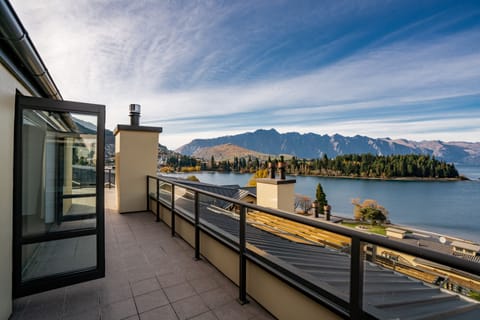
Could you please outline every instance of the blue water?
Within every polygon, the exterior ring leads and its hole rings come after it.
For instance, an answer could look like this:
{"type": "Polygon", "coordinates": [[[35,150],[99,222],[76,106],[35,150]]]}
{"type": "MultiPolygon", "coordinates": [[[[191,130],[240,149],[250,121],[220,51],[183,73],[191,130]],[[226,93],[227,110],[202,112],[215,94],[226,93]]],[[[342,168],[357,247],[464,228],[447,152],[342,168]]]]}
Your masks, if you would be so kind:
{"type": "MultiPolygon", "coordinates": [[[[430,231],[480,242],[480,166],[456,166],[460,173],[472,179],[471,181],[395,181],[327,178],[303,176],[287,177],[296,179],[295,192],[314,198],[317,184],[321,183],[334,214],[347,217],[353,217],[353,207],[350,201],[355,198],[376,200],[389,211],[389,218],[392,223],[410,226],[430,231]]],[[[202,182],[221,185],[234,184],[245,186],[252,175],[248,174],[197,172],[193,174],[202,182]]]]}

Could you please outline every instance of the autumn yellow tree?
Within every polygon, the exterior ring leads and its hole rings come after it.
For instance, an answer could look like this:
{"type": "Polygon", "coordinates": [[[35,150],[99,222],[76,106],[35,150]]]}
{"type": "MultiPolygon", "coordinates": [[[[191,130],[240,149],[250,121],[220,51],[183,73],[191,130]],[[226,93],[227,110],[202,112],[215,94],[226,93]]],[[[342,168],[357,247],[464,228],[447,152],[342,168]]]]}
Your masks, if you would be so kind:
{"type": "Polygon", "coordinates": [[[268,176],[268,169],[258,169],[252,177],[251,177],[246,186],[249,187],[256,187],[256,179],[261,178],[267,178],[268,176]]]}
{"type": "Polygon", "coordinates": [[[374,225],[378,221],[383,223],[387,219],[388,215],[388,210],[384,207],[378,204],[377,200],[369,199],[365,199],[361,204],[359,198],[352,199],[352,203],[354,206],[354,216],[355,220],[363,221],[367,221],[374,225]]]}

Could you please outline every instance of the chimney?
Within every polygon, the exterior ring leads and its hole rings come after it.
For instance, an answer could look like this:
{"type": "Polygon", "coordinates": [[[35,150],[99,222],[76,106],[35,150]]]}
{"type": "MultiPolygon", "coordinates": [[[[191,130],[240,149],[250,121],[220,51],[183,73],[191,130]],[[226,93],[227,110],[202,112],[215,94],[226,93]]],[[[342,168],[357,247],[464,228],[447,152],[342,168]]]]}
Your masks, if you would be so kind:
{"type": "Polygon", "coordinates": [[[163,131],[161,127],[157,127],[141,126],[139,122],[141,105],[137,104],[130,104],[129,109],[130,125],[126,125],[118,124],[114,131],[115,139],[116,197],[117,203],[117,208],[120,213],[146,211],[146,195],[145,180],[147,175],[157,176],[159,134],[163,131]]]}
{"type": "Polygon", "coordinates": [[[130,118],[130,125],[133,126],[139,126],[140,124],[140,114],[141,106],[138,104],[130,104],[130,108],[129,106],[130,112],[129,114],[130,118]]]}
{"type": "Polygon", "coordinates": [[[275,179],[275,165],[271,162],[269,162],[268,165],[268,178],[273,179],[275,179]]]}
{"type": "Polygon", "coordinates": [[[284,166],[284,162],[282,161],[281,160],[278,164],[278,168],[280,179],[280,180],[284,180],[286,179],[286,175],[285,171],[286,171],[284,166]]]}
{"type": "Polygon", "coordinates": [[[326,221],[330,221],[331,211],[331,206],[329,205],[325,205],[324,207],[325,219],[326,221]]]}
{"type": "Polygon", "coordinates": [[[295,193],[294,188],[296,180],[292,179],[286,179],[285,165],[282,158],[282,160],[278,162],[278,167],[279,179],[276,179],[275,174],[275,164],[271,162],[268,163],[268,178],[263,178],[257,179],[257,205],[271,208],[281,210],[286,212],[293,213],[295,208],[294,207],[295,193]]]}

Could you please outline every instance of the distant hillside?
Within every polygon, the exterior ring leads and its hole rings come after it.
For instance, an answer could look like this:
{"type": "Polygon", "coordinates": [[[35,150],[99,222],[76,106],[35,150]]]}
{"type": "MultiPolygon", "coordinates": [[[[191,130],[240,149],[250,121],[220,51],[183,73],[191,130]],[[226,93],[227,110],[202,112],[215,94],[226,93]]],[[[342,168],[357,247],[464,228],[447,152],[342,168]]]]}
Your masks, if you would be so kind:
{"type": "Polygon", "coordinates": [[[326,135],[320,135],[312,133],[302,134],[295,132],[281,134],[274,129],[266,130],[261,129],[254,132],[249,132],[241,134],[208,139],[196,139],[175,151],[185,155],[193,155],[202,148],[231,144],[260,153],[277,155],[282,154],[288,154],[301,158],[318,158],[326,154],[330,159],[338,155],[370,153],[376,155],[407,154],[427,154],[448,162],[471,164],[480,164],[480,142],[475,143],[461,142],[423,141],[419,142],[402,139],[393,140],[389,138],[373,138],[362,136],[347,137],[337,134],[332,136],[326,135]]]}
{"type": "MultiPolygon", "coordinates": [[[[192,155],[197,158],[202,158],[208,160],[213,156],[216,161],[223,161],[228,160],[232,161],[235,157],[244,158],[248,158],[249,156],[253,158],[257,158],[260,160],[267,160],[270,155],[250,150],[231,144],[223,144],[210,147],[206,147],[200,148],[194,151],[192,155]]],[[[276,157],[273,154],[272,158],[276,157]]]]}

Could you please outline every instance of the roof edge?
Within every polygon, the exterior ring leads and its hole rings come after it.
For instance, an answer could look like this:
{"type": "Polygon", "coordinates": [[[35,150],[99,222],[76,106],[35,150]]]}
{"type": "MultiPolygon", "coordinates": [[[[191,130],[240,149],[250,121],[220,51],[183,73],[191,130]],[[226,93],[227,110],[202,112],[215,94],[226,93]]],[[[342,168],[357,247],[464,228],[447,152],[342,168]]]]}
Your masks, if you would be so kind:
{"type": "MultiPolygon", "coordinates": [[[[36,91],[40,91],[46,97],[57,100],[64,100],[39,54],[20,20],[9,1],[0,1],[0,35],[11,50],[13,55],[15,55],[15,61],[8,61],[14,63],[14,67],[10,66],[9,70],[13,70],[17,74],[23,65],[31,78],[35,80],[36,88],[41,89],[36,91]]],[[[4,58],[3,62],[8,62],[4,58]]],[[[18,75],[24,80],[22,76],[18,75]]]]}

